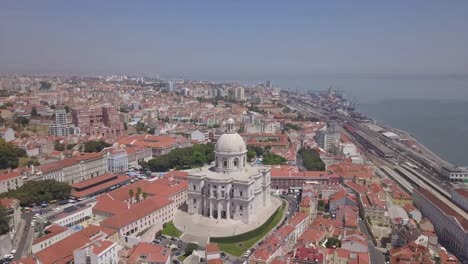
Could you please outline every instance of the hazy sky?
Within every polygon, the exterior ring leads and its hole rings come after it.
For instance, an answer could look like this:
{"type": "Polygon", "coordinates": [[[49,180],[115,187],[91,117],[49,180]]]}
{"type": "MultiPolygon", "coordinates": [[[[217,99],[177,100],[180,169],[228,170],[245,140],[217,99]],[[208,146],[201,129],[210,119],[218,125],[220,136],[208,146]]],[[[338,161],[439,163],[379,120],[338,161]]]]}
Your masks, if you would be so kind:
{"type": "Polygon", "coordinates": [[[132,73],[159,74],[175,76],[249,76],[279,74],[285,75],[378,73],[393,74],[468,74],[468,1],[461,0],[439,1],[426,0],[378,1],[124,1],[11,1],[1,0],[0,5],[0,72],[61,73],[132,73]]]}

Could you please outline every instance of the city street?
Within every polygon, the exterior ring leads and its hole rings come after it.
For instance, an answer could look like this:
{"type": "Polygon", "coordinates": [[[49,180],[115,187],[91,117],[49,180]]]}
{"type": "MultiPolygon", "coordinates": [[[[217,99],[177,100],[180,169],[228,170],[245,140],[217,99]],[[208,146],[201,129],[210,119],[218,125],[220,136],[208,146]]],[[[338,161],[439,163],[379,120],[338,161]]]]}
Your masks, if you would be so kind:
{"type": "Polygon", "coordinates": [[[31,247],[34,233],[34,228],[31,227],[31,222],[34,216],[35,212],[30,212],[22,214],[22,219],[26,220],[25,221],[25,224],[23,232],[20,241],[19,240],[17,251],[15,255],[15,259],[18,259],[28,254],[30,250],[30,245],[31,247]]]}
{"type": "Polygon", "coordinates": [[[380,264],[385,263],[385,259],[383,254],[374,244],[371,236],[368,229],[363,220],[359,220],[359,230],[365,234],[368,239],[369,250],[371,262],[371,264],[380,264]]]}

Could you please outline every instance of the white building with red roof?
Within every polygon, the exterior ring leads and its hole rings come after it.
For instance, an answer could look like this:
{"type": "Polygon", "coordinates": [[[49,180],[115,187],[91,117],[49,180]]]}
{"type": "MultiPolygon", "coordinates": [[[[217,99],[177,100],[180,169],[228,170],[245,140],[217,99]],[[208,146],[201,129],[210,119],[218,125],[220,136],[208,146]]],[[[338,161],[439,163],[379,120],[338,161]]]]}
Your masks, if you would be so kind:
{"type": "Polygon", "coordinates": [[[0,193],[8,192],[10,190],[14,190],[22,186],[23,184],[23,179],[25,176],[25,171],[20,169],[16,169],[1,173],[0,174],[0,193]]]}
{"type": "Polygon", "coordinates": [[[74,259],[74,264],[86,264],[90,263],[95,264],[110,264],[118,262],[118,255],[117,253],[120,248],[118,244],[112,241],[105,239],[106,240],[94,241],[88,243],[80,248],[76,249],[73,253],[74,259]]]}
{"type": "Polygon", "coordinates": [[[150,243],[142,242],[137,245],[129,250],[127,258],[123,263],[142,264],[152,263],[165,264],[169,264],[170,262],[171,251],[168,248],[150,243]]]}

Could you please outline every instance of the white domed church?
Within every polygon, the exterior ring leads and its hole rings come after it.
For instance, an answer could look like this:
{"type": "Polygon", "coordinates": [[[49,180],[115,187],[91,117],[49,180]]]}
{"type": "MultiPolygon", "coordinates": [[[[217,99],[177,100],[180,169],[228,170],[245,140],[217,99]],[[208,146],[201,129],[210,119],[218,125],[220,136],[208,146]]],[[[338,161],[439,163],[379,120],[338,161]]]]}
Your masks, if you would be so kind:
{"type": "Polygon", "coordinates": [[[247,150],[246,145],[242,137],[236,132],[234,120],[231,117],[226,124],[226,131],[217,141],[215,152],[216,157],[213,167],[196,172],[190,173],[188,177],[188,213],[194,215],[194,214],[216,219],[224,219],[239,220],[246,224],[251,223],[256,219],[257,214],[270,204],[270,167],[254,166],[247,162],[247,150]]]}

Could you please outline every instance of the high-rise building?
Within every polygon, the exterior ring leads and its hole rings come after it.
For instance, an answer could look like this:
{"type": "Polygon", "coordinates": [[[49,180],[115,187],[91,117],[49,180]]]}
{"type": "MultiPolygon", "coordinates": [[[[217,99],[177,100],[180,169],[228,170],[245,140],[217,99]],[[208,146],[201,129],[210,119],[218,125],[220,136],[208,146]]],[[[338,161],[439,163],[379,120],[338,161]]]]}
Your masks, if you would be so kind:
{"type": "Polygon", "coordinates": [[[174,82],[170,81],[168,81],[168,87],[167,85],[168,89],[169,92],[174,92],[174,88],[175,90],[174,86],[174,82]]]}
{"type": "Polygon", "coordinates": [[[340,136],[340,133],[336,131],[335,126],[331,126],[324,130],[320,130],[316,132],[315,139],[319,147],[326,151],[332,151],[338,144],[340,136]]]}
{"type": "Polygon", "coordinates": [[[124,130],[123,124],[120,120],[119,115],[117,111],[113,106],[109,105],[104,105],[106,106],[99,107],[81,108],[73,109],[72,114],[73,124],[80,129],[81,133],[86,135],[95,136],[104,136],[108,138],[118,137],[122,135],[124,130]]]}
{"type": "Polygon", "coordinates": [[[68,123],[66,110],[62,109],[56,109],[55,112],[55,123],[49,125],[49,135],[54,136],[65,136],[65,137],[71,134],[73,134],[73,129],[68,123]]]}
{"type": "Polygon", "coordinates": [[[238,101],[245,101],[245,91],[243,87],[237,87],[235,91],[236,99],[238,101]]]}
{"type": "Polygon", "coordinates": [[[269,80],[268,79],[265,83],[266,88],[271,88],[271,81],[269,80]]]}

